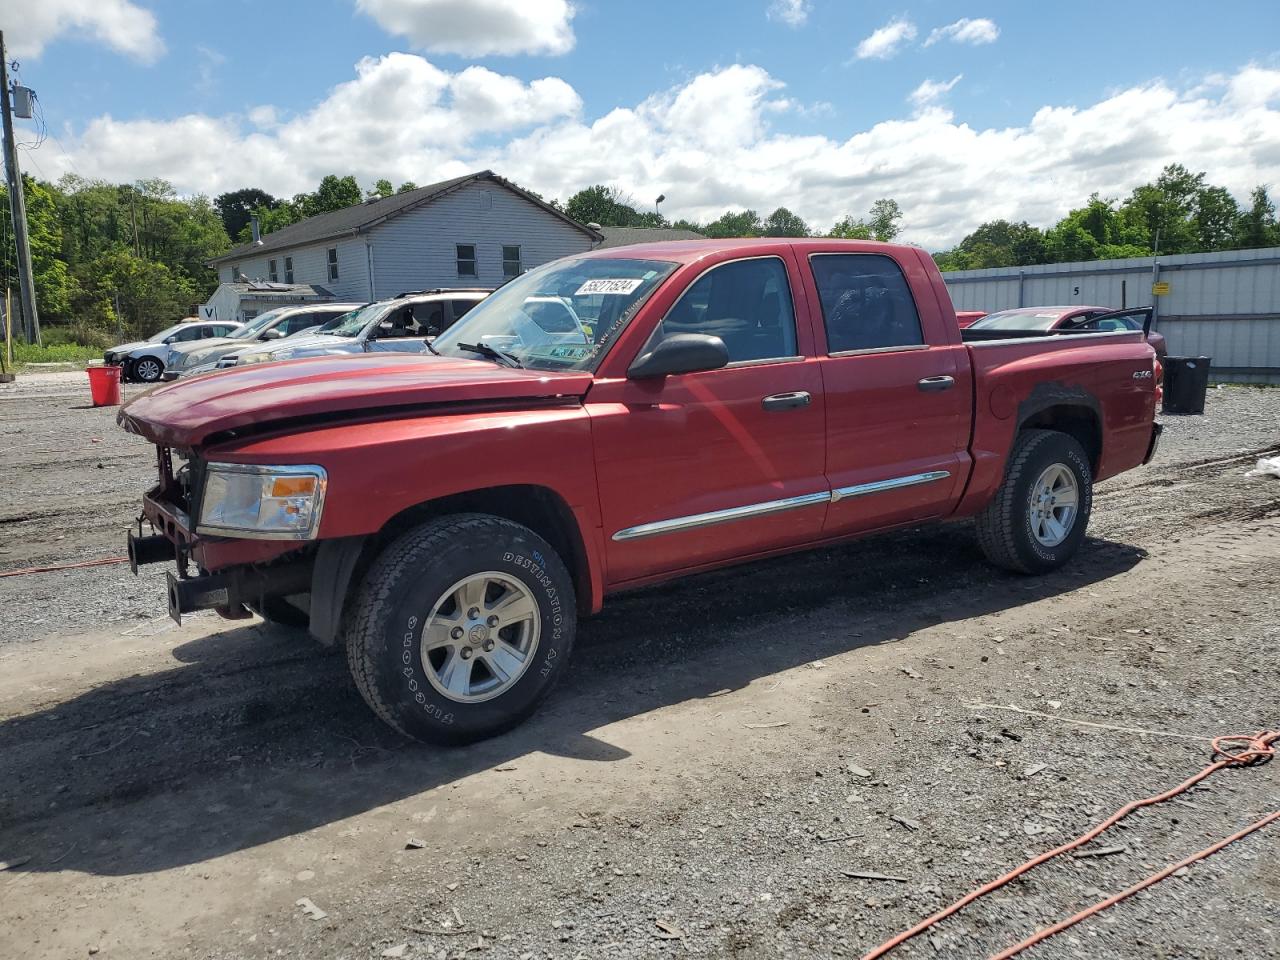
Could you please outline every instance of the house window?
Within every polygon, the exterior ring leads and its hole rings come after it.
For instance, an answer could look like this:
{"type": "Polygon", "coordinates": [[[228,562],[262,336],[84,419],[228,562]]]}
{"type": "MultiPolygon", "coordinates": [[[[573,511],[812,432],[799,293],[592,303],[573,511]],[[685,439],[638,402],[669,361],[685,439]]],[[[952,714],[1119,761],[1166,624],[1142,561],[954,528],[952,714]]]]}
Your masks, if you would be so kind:
{"type": "Polygon", "coordinates": [[[285,283],[292,284],[294,283],[294,276],[293,261],[292,257],[284,257],[285,283]]]}
{"type": "Polygon", "coordinates": [[[457,276],[462,277],[466,276],[473,277],[477,276],[476,265],[476,248],[474,244],[456,244],[456,254],[457,276]]]}
{"type": "Polygon", "coordinates": [[[272,282],[278,282],[277,260],[271,258],[268,262],[268,266],[269,280],[272,282]]]}
{"type": "Polygon", "coordinates": [[[518,276],[522,273],[521,260],[521,247],[517,245],[504,245],[502,249],[503,265],[503,276],[509,278],[518,276]]]}
{"type": "Polygon", "coordinates": [[[335,281],[339,278],[338,255],[336,248],[331,248],[327,250],[328,266],[328,280],[335,281]]]}

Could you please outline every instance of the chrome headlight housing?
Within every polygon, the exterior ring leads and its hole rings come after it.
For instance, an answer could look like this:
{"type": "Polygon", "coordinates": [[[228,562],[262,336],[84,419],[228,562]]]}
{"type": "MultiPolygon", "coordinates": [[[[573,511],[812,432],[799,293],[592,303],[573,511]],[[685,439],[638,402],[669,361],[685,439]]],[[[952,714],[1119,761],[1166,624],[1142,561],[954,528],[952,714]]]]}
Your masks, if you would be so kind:
{"type": "Polygon", "coordinates": [[[206,464],[197,532],[210,535],[273,540],[310,540],[317,536],[327,484],[327,472],[318,465],[265,466],[210,462],[206,464]]]}

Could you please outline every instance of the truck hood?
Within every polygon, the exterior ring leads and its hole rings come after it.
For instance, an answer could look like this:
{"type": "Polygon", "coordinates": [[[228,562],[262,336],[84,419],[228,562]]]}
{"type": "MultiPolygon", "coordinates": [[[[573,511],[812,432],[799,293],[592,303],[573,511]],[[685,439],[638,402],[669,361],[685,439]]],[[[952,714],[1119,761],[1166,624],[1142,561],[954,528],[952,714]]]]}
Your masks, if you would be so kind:
{"type": "Polygon", "coordinates": [[[356,354],[252,365],[177,381],[139,395],[119,410],[118,423],[126,430],[163,445],[184,448],[197,447],[216,434],[260,430],[289,421],[326,423],[375,411],[402,410],[471,403],[583,397],[593,380],[587,372],[552,372],[509,368],[484,360],[401,354],[356,354]]]}

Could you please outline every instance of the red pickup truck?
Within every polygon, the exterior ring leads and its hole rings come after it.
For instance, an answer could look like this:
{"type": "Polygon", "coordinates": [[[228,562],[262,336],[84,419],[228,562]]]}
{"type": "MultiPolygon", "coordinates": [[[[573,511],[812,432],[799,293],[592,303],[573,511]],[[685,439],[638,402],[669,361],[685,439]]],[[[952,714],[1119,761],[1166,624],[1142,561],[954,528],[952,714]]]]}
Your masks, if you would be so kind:
{"type": "Polygon", "coordinates": [[[170,561],[169,606],[175,619],[198,608],[307,626],[322,643],[344,643],[357,687],[377,714],[402,734],[441,743],[491,736],[529,716],[566,668],[579,617],[599,610],[607,594],[639,585],[926,521],[975,517],[980,548],[998,566],[1029,573],[1053,570],[1073,556],[1086,531],[1094,482],[1147,462],[1155,452],[1161,367],[1140,331],[964,342],[945,285],[931,258],[916,248],[858,241],[760,239],[652,244],[603,250],[550,263],[507,283],[432,344],[432,355],[359,355],[269,363],[184,380],[146,393],[123,407],[118,421],[156,444],[160,481],[144,498],[143,513],[155,533],[128,537],[133,565],[170,561]]]}

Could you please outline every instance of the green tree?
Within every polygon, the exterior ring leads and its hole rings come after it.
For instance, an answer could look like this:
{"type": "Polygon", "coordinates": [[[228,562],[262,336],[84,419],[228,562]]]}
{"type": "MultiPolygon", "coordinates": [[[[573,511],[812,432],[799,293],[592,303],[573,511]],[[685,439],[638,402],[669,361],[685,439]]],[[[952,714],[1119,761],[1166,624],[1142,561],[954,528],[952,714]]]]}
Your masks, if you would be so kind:
{"type": "Polygon", "coordinates": [[[373,187],[365,192],[366,199],[385,198],[392,196],[395,190],[390,180],[384,178],[376,181],[373,187]]]}
{"type": "MultiPolygon", "coordinates": [[[[63,237],[55,187],[23,175],[28,237],[38,314],[41,321],[67,319],[71,312],[76,283],[63,256],[63,237]]],[[[5,240],[3,268],[7,277],[17,277],[16,250],[10,223],[5,225],[4,232],[5,240]]],[[[7,189],[0,183],[0,206],[4,208],[6,220],[9,200],[7,189]]],[[[15,293],[14,304],[19,300],[15,293]]]]}
{"type": "Polygon", "coordinates": [[[294,202],[300,206],[303,216],[308,217],[345,208],[362,202],[363,196],[355,177],[350,175],[341,177],[331,174],[323,177],[315,193],[301,195],[294,198],[294,202]]]}
{"type": "Polygon", "coordinates": [[[887,242],[895,239],[900,231],[899,222],[903,216],[899,205],[894,199],[884,198],[874,202],[870,211],[869,225],[874,239],[887,242]]]}
{"type": "Polygon", "coordinates": [[[1275,204],[1271,201],[1266,185],[1260,185],[1251,190],[1249,207],[1240,214],[1236,223],[1235,242],[1238,247],[1244,249],[1253,249],[1280,244],[1280,224],[1277,224],[1275,204]]]}
{"type": "Polygon", "coordinates": [[[403,193],[418,189],[418,185],[412,181],[406,181],[397,188],[396,193],[403,193]]]}
{"type": "Polygon", "coordinates": [[[595,185],[576,192],[565,204],[564,211],[571,218],[581,223],[596,223],[602,226],[639,226],[646,225],[642,216],[636,209],[630,197],[616,188],[603,185],[595,185]]]}
{"type": "Polygon", "coordinates": [[[771,237],[806,237],[810,235],[810,230],[806,222],[800,217],[785,207],[779,207],[766,218],[763,225],[763,235],[771,237]]]}
{"type": "Polygon", "coordinates": [[[1200,189],[1195,198],[1192,219],[1198,250],[1207,251],[1230,249],[1234,244],[1237,224],[1240,214],[1239,205],[1226,188],[1210,186],[1200,189]]]}
{"type": "Polygon", "coordinates": [[[869,240],[874,239],[872,227],[864,220],[849,216],[845,216],[832,227],[828,234],[830,238],[869,240]]]}
{"type": "Polygon", "coordinates": [[[243,189],[223,193],[214,198],[213,203],[222,221],[226,235],[231,238],[237,237],[248,224],[253,213],[264,208],[271,209],[278,205],[279,201],[269,193],[258,188],[241,188],[243,189]]]}
{"type": "Polygon", "coordinates": [[[704,226],[700,231],[710,238],[734,238],[757,237],[763,235],[764,227],[757,212],[753,210],[748,209],[740,212],[727,211],[720,217],[704,226]]]}

